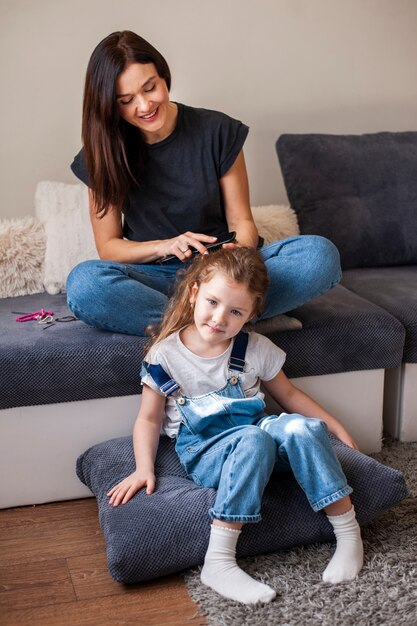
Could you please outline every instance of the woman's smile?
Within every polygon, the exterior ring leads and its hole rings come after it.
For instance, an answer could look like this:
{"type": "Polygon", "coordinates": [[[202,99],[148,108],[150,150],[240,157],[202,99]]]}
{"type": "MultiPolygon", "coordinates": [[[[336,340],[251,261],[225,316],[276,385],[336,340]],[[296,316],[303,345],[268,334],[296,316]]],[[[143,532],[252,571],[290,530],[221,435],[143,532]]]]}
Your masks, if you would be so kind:
{"type": "Polygon", "coordinates": [[[141,119],[147,122],[151,122],[155,120],[158,115],[159,109],[159,107],[158,107],[151,112],[151,113],[144,115],[139,116],[140,118],[141,119]]]}

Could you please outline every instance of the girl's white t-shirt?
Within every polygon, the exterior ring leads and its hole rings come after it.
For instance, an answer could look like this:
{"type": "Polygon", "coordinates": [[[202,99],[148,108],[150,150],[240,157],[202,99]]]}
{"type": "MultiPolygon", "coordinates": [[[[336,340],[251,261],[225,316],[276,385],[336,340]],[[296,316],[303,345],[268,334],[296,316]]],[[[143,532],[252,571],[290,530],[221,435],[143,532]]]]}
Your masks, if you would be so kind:
{"type": "MultiPolygon", "coordinates": [[[[228,364],[232,348],[232,342],[226,351],[219,356],[208,358],[199,356],[190,351],[182,342],[177,331],[159,343],[152,347],[146,358],[148,363],[161,365],[168,375],[179,384],[182,394],[188,397],[200,396],[223,388],[230,374],[228,364]]],[[[245,358],[245,364],[244,371],[240,373],[232,372],[239,377],[242,389],[247,397],[257,396],[263,399],[264,395],[260,390],[261,381],[267,381],[273,379],[282,368],[286,357],[285,352],[278,347],[266,337],[254,332],[250,332],[245,358]]],[[[162,432],[171,437],[176,437],[181,421],[181,417],[176,405],[175,398],[168,395],[165,410],[165,416],[162,426],[162,432]]],[[[163,395],[150,375],[146,374],[142,379],[142,383],[147,385],[159,394],[163,395]]]]}

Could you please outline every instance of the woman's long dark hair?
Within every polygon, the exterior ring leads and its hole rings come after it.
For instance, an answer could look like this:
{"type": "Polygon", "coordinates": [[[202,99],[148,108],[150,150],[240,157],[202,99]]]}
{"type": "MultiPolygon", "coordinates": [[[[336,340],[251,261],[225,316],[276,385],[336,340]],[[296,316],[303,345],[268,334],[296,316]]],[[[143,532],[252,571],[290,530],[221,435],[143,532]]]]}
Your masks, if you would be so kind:
{"type": "Polygon", "coordinates": [[[82,137],[89,182],[97,209],[97,214],[104,216],[111,206],[122,212],[128,201],[130,193],[138,183],[144,164],[146,153],[146,144],[140,132],[120,116],[116,98],[116,82],[121,73],[132,63],[153,63],[159,76],[164,79],[169,91],[171,84],[171,77],[169,67],[163,56],[148,42],[131,31],[120,31],[111,34],[101,41],[93,52],[88,65],[86,75],[83,104],[82,137]]]}

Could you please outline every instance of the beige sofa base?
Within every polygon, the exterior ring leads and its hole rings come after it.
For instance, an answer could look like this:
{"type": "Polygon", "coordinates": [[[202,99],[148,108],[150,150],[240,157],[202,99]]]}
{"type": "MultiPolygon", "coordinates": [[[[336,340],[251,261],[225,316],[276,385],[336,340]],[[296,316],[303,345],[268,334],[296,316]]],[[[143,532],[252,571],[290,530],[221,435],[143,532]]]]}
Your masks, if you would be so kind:
{"type": "MultiPolygon", "coordinates": [[[[88,447],[110,438],[130,435],[140,402],[140,395],[7,409],[0,411],[0,473],[1,479],[0,508],[10,507],[73,499],[91,496],[90,492],[79,480],[75,472],[76,458],[88,447]]],[[[384,373],[383,369],[294,379],[294,383],[311,395],[332,412],[348,428],[364,453],[380,451],[382,438],[382,406],[384,373]]]]}

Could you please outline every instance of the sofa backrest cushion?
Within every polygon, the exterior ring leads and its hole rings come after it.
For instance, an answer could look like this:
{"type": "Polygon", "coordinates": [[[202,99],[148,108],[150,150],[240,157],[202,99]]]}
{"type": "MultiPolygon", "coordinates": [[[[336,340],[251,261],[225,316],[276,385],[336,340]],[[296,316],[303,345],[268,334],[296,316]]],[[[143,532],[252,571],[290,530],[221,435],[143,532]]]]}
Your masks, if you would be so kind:
{"type": "Polygon", "coordinates": [[[414,264],[417,260],[417,132],[384,132],[375,134],[353,135],[303,134],[284,134],[278,139],[276,147],[290,204],[297,214],[301,232],[305,234],[318,234],[328,238],[340,249],[342,268],[373,267],[414,264]]]}

